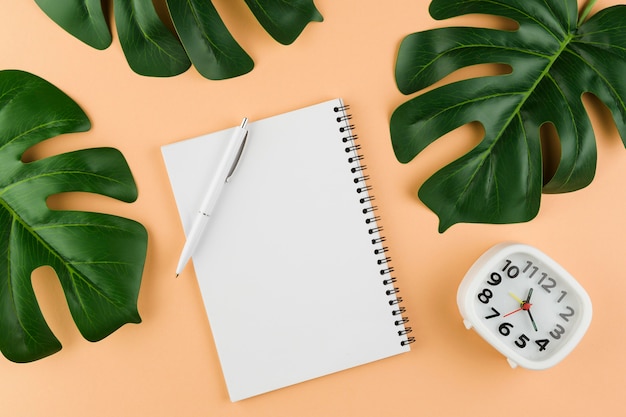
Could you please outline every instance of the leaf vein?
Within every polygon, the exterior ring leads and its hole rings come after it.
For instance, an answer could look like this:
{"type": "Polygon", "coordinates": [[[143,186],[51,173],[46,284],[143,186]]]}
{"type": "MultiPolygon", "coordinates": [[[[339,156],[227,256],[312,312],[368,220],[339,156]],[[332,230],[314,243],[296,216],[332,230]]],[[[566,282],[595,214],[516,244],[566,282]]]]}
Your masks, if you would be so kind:
{"type": "Polygon", "coordinates": [[[130,19],[134,21],[142,34],[144,39],[154,46],[159,51],[166,56],[177,62],[184,62],[173,54],[168,51],[159,44],[145,29],[141,24],[138,19],[135,18],[136,14],[136,7],[134,2],[131,2],[131,8],[130,19]]]}
{"type": "Polygon", "coordinates": [[[69,122],[81,122],[77,119],[56,119],[58,120],[53,120],[49,122],[38,125],[31,128],[10,139],[5,143],[0,146],[0,153],[5,148],[16,141],[23,137],[27,135],[48,127],[53,126],[56,124],[63,124],[69,122]]]}
{"type": "Polygon", "coordinates": [[[497,5],[507,9],[514,10],[518,12],[522,15],[542,28],[555,39],[560,42],[563,41],[557,35],[544,24],[535,17],[528,13],[520,9],[501,2],[496,1],[492,0],[482,0],[486,3],[489,3],[497,5]]]}
{"type": "Polygon", "coordinates": [[[603,82],[612,94],[614,98],[619,104],[622,109],[622,113],[626,113],[626,106],[623,99],[615,89],[612,84],[608,81],[603,73],[595,66],[590,62],[586,61],[582,56],[570,49],[566,50],[566,51],[578,59],[585,65],[593,71],[603,82]]]}
{"type": "Polygon", "coordinates": [[[434,65],[439,60],[446,56],[448,54],[459,50],[463,50],[469,48],[488,48],[496,50],[501,50],[511,52],[517,52],[542,58],[548,59],[552,58],[548,55],[539,53],[539,52],[521,48],[515,48],[498,45],[488,44],[480,44],[462,44],[444,51],[440,53],[427,63],[421,67],[421,69],[410,78],[411,83],[414,83],[416,79],[420,78],[423,72],[434,65]]]}

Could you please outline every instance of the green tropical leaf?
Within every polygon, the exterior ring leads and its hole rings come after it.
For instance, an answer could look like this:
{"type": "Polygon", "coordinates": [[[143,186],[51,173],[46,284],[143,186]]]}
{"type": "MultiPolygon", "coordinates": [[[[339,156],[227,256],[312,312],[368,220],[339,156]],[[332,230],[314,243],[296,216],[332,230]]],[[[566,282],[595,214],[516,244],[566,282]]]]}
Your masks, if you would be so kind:
{"type": "MultiPolygon", "coordinates": [[[[241,47],[233,37],[210,0],[167,0],[167,5],[173,25],[179,38],[172,34],[156,13],[152,0],[113,0],[115,21],[121,45],[131,69],[139,74],[149,76],[173,76],[184,72],[192,63],[204,77],[217,80],[239,76],[251,71],[254,66],[253,60],[241,47]]],[[[101,0],[34,0],[47,15],[68,32],[84,42],[99,49],[106,49],[111,43],[111,34],[107,24],[101,0]]],[[[290,44],[298,37],[308,23],[324,20],[312,0],[245,0],[259,22],[272,37],[283,44],[290,44]]]]}
{"type": "Polygon", "coordinates": [[[246,73],[252,70],[254,66],[253,60],[238,44],[227,29],[211,1],[203,0],[167,0],[168,8],[178,34],[187,52],[198,72],[207,78],[217,80],[235,77],[246,73]]]}
{"type": "Polygon", "coordinates": [[[140,0],[114,0],[114,14],[121,45],[130,67],[138,74],[149,76],[170,76],[177,75],[185,71],[190,67],[191,63],[179,41],[165,26],[157,14],[152,2],[140,0]]]}
{"type": "Polygon", "coordinates": [[[46,199],[51,195],[68,192],[85,192],[96,193],[127,202],[135,201],[137,190],[127,163],[119,151],[111,148],[86,149],[52,156],[30,162],[21,161],[25,151],[46,139],[67,133],[87,131],[91,123],[78,105],[54,86],[34,75],[19,71],[0,71],[0,350],[8,359],[18,362],[33,361],[54,353],[62,347],[47,325],[36,300],[31,281],[31,272],[41,266],[48,265],[54,269],[60,281],[72,316],[82,335],[90,341],[99,341],[126,323],[137,323],[141,321],[136,305],[147,247],[147,235],[143,226],[132,220],[100,213],[48,209],[46,199]]]}
{"type": "Polygon", "coordinates": [[[408,35],[400,45],[396,66],[397,87],[405,94],[411,94],[431,85],[457,69],[477,64],[496,63],[509,65],[513,71],[509,74],[468,79],[441,86],[409,100],[394,111],[390,124],[393,148],[398,160],[406,164],[436,139],[462,125],[476,121],[483,125],[486,134],[480,143],[465,155],[438,171],[423,184],[419,192],[420,199],[439,216],[441,233],[457,222],[508,223],[528,221],[536,216],[540,205],[541,192],[557,193],[577,190],[589,184],[595,175],[596,147],[593,129],[580,97],[586,92],[594,94],[610,109],[622,139],[626,144],[626,6],[615,6],[602,10],[584,22],[589,7],[578,20],[576,0],[433,0],[429,11],[436,20],[474,13],[507,17],[517,22],[520,28],[512,31],[481,28],[457,27],[435,29],[408,35]],[[552,178],[543,178],[540,129],[544,124],[553,124],[560,140],[559,164],[552,178]]]}
{"type": "Polygon", "coordinates": [[[322,22],[323,18],[311,0],[294,0],[290,1],[282,0],[245,0],[250,9],[264,28],[274,39],[283,44],[287,45],[293,43],[301,33],[307,24],[313,21],[322,22]]]}
{"type": "Polygon", "coordinates": [[[65,30],[85,43],[97,49],[106,49],[112,42],[111,34],[107,25],[100,0],[35,0],[39,7],[53,20],[65,30]]]}

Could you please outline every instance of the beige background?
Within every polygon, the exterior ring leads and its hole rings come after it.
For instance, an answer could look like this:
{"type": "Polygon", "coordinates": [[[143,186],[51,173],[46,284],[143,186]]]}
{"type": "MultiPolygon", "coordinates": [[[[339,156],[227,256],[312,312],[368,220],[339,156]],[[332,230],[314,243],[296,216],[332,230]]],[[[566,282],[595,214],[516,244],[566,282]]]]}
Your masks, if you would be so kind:
{"type": "MultiPolygon", "coordinates": [[[[103,52],[89,48],[55,25],[31,0],[0,0],[0,69],[21,69],[41,76],[67,93],[86,111],[94,126],[89,132],[56,138],[30,151],[33,158],[85,147],[113,146],[125,153],[141,192],[136,203],[126,204],[95,196],[72,195],[50,199],[51,206],[104,211],[135,219],[145,224],[151,237],[139,301],[143,324],[125,326],[102,342],[89,343],[80,336],[65,304],[60,286],[49,269],[37,271],[33,281],[46,318],[65,348],[57,354],[31,364],[14,364],[0,356],[0,407],[4,416],[21,416],[339,416],[423,415],[428,416],[490,416],[519,414],[566,416],[624,416],[621,397],[626,380],[625,337],[626,205],[626,152],[607,111],[595,101],[587,100],[596,131],[599,150],[597,175],[591,186],[573,194],[544,196],[538,217],[529,223],[514,225],[456,225],[444,234],[437,233],[437,218],[416,197],[417,189],[429,175],[476,144],[482,133],[478,126],[466,126],[438,141],[406,166],[395,161],[387,128],[392,111],[407,99],[395,87],[393,69],[398,45],[406,34],[436,27],[462,24],[507,27],[498,19],[470,16],[439,23],[429,17],[427,0],[315,0],[326,21],[310,25],[291,47],[278,44],[264,32],[242,1],[214,0],[233,34],[256,61],[256,69],[245,76],[223,82],[204,79],[192,68],[178,77],[162,79],[142,77],[129,70],[115,34],[112,46],[103,52]],[[160,154],[160,145],[236,125],[243,115],[256,119],[340,96],[350,103],[382,213],[402,293],[416,338],[412,352],[233,404],[228,398],[192,268],[177,280],[172,277],[184,238],[160,154]],[[565,361],[548,371],[511,370],[503,357],[463,325],[455,303],[456,288],[472,262],[487,248],[506,239],[535,245],[564,265],[588,291],[594,304],[594,319],[584,340],[565,361]]],[[[443,82],[499,70],[484,65],[451,75],[443,82]]],[[[598,0],[594,11],[619,3],[615,0],[598,0]]]]}

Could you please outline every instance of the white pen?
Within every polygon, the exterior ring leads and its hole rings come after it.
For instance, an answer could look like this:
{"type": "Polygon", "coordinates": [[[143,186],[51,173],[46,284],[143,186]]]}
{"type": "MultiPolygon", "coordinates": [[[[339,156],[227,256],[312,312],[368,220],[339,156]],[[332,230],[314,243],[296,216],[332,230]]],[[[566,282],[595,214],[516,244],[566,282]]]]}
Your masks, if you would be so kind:
{"type": "Polygon", "coordinates": [[[204,229],[207,225],[221,193],[226,182],[228,182],[239,162],[247,137],[247,131],[246,127],[248,119],[244,118],[240,126],[236,127],[227,145],[226,149],[206,190],[204,198],[196,216],[190,232],[187,238],[180,257],[176,270],[176,276],[178,277],[193,254],[203,234],[204,229]]]}

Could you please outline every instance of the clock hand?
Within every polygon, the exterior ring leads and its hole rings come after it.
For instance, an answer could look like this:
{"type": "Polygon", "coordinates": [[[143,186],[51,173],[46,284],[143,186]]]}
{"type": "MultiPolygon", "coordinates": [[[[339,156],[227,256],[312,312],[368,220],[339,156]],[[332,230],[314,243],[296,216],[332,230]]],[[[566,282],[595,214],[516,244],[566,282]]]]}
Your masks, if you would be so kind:
{"type": "Polygon", "coordinates": [[[527,311],[532,324],[535,331],[538,331],[537,326],[534,320],[531,312],[530,309],[525,310],[527,311]]]}
{"type": "Polygon", "coordinates": [[[516,295],[511,292],[509,292],[509,295],[513,297],[520,305],[521,307],[524,303],[524,301],[523,301],[516,296],[516,295]]]}
{"type": "MultiPolygon", "coordinates": [[[[511,292],[509,292],[509,296],[510,295],[520,304],[520,308],[517,309],[511,312],[504,315],[503,317],[506,317],[511,315],[519,311],[525,310],[529,312],[530,315],[530,308],[532,304],[529,302],[532,295],[533,289],[531,288],[527,297],[527,298],[526,302],[521,300],[511,292]]],[[[531,319],[535,328],[536,331],[536,327],[534,323],[534,320],[531,319]]]]}
{"type": "Polygon", "coordinates": [[[519,308],[511,312],[504,315],[502,316],[505,317],[509,316],[519,311],[522,311],[523,309],[524,308],[519,308]]]}
{"type": "Polygon", "coordinates": [[[506,317],[511,315],[519,311],[520,311],[524,310],[529,312],[530,315],[530,308],[532,304],[526,302],[522,302],[522,303],[521,307],[511,312],[504,315],[503,317],[506,317]]]}
{"type": "Polygon", "coordinates": [[[533,304],[530,304],[530,300],[532,296],[533,292],[533,288],[530,288],[527,297],[526,301],[522,307],[524,309],[527,311],[532,324],[535,331],[538,331],[537,326],[530,310],[530,306],[533,304]]]}

